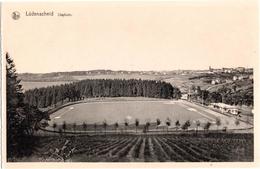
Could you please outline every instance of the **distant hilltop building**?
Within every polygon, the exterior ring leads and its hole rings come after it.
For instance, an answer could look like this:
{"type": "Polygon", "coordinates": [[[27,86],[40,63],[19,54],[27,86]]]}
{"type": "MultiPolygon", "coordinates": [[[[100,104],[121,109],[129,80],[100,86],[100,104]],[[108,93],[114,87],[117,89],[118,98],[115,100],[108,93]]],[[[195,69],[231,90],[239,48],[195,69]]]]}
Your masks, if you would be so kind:
{"type": "Polygon", "coordinates": [[[248,68],[248,69],[244,67],[230,68],[215,69],[210,66],[209,67],[209,73],[246,73],[244,72],[252,73],[253,71],[253,69],[252,68],[248,68]]]}
{"type": "Polygon", "coordinates": [[[253,68],[248,68],[244,71],[248,73],[253,73],[253,68]]]}
{"type": "Polygon", "coordinates": [[[238,77],[237,76],[233,76],[233,81],[239,80],[238,79],[238,77]]]}
{"type": "Polygon", "coordinates": [[[230,73],[234,72],[234,69],[232,68],[222,68],[222,71],[225,73],[230,73]]]}
{"type": "Polygon", "coordinates": [[[243,67],[237,67],[236,69],[237,71],[243,73],[241,72],[245,72],[245,68],[243,67]]]}
{"type": "Polygon", "coordinates": [[[213,71],[210,65],[209,67],[209,72],[212,72],[213,71]]]}
{"type": "Polygon", "coordinates": [[[209,68],[209,73],[213,73],[222,72],[222,69],[213,69],[210,65],[209,68]]]}

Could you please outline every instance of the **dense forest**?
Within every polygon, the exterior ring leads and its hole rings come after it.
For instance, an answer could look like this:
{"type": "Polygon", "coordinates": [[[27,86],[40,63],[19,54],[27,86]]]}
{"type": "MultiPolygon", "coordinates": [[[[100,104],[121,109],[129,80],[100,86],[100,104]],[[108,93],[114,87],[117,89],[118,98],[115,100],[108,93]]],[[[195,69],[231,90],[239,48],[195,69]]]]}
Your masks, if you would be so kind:
{"type": "Polygon", "coordinates": [[[6,94],[6,98],[7,104],[6,102],[7,132],[7,155],[8,161],[12,161],[15,157],[18,157],[30,154],[34,144],[36,140],[32,139],[34,130],[38,122],[43,119],[48,119],[48,114],[40,111],[35,107],[31,106],[24,102],[24,95],[22,89],[22,85],[20,84],[20,80],[18,80],[14,62],[8,54],[6,54],[6,88],[7,86],[6,94]]]}
{"type": "Polygon", "coordinates": [[[88,80],[84,80],[77,82],[57,86],[53,86],[49,87],[29,90],[25,92],[25,102],[32,106],[35,106],[41,108],[47,107],[58,103],[62,103],[66,100],[71,101],[75,101],[80,100],[84,98],[103,97],[144,97],[161,98],[168,99],[175,98],[177,99],[181,97],[181,93],[179,89],[166,82],[150,80],[139,80],[133,79],[129,80],[113,79],[115,80],[109,79],[90,79],[88,80]]]}
{"type": "Polygon", "coordinates": [[[236,89],[236,85],[231,88],[224,86],[216,91],[212,92],[210,92],[206,90],[201,90],[199,86],[198,86],[191,90],[195,92],[194,93],[191,97],[190,95],[190,99],[195,100],[199,100],[204,102],[205,104],[222,102],[231,105],[241,105],[252,106],[254,105],[253,90],[253,86],[250,87],[246,89],[236,89]]]}

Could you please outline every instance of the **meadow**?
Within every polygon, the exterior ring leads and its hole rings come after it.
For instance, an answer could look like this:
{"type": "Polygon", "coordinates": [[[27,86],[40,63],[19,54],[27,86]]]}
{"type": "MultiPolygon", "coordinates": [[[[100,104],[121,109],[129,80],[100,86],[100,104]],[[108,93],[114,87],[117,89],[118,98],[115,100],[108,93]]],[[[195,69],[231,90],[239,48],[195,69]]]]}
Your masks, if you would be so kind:
{"type": "Polygon", "coordinates": [[[24,91],[36,88],[38,88],[52,86],[59,85],[67,83],[72,83],[69,81],[60,81],[46,82],[42,82],[38,81],[40,82],[26,81],[21,81],[21,83],[23,87],[23,89],[24,91]]]}

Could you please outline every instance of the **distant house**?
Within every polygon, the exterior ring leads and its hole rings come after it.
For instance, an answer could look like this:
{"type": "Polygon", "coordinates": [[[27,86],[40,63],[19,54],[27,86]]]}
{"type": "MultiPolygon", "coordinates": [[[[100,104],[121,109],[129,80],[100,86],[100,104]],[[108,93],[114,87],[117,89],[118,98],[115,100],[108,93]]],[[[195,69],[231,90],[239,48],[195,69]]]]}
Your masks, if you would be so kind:
{"type": "Polygon", "coordinates": [[[238,77],[237,76],[233,76],[233,81],[239,80],[238,79],[238,77]]]}
{"type": "Polygon", "coordinates": [[[222,68],[222,71],[225,73],[232,73],[233,72],[233,68],[222,68]]]}
{"type": "Polygon", "coordinates": [[[253,75],[249,75],[249,79],[253,79],[253,75]]]}
{"type": "Polygon", "coordinates": [[[229,79],[226,79],[225,82],[227,83],[231,83],[233,81],[229,79]]]}
{"type": "Polygon", "coordinates": [[[188,94],[182,94],[181,99],[186,100],[188,100],[188,94]]]}
{"type": "MultiPolygon", "coordinates": [[[[187,94],[187,100],[191,100],[197,98],[197,93],[194,91],[189,91],[187,94]]],[[[185,95],[185,97],[186,97],[186,96],[185,95]]]]}
{"type": "Polygon", "coordinates": [[[213,79],[211,82],[212,85],[215,85],[216,83],[215,79],[214,81],[213,79]]]}
{"type": "Polygon", "coordinates": [[[245,72],[245,68],[243,67],[238,67],[235,69],[239,72],[245,72]]]}
{"type": "Polygon", "coordinates": [[[242,75],[238,77],[238,80],[249,79],[249,76],[242,75]]]}
{"type": "MultiPolygon", "coordinates": [[[[209,67],[208,73],[218,73],[222,72],[222,69],[215,69],[210,66],[209,67]]],[[[206,71],[202,72],[205,73],[205,72],[206,71]]]]}
{"type": "Polygon", "coordinates": [[[211,85],[212,83],[213,85],[221,83],[221,80],[219,79],[214,79],[211,81],[211,85]]]}
{"type": "Polygon", "coordinates": [[[253,73],[253,68],[249,68],[245,69],[245,72],[249,73],[253,73]]]}
{"type": "Polygon", "coordinates": [[[222,69],[213,69],[213,72],[216,73],[221,73],[222,71],[222,69]]]}

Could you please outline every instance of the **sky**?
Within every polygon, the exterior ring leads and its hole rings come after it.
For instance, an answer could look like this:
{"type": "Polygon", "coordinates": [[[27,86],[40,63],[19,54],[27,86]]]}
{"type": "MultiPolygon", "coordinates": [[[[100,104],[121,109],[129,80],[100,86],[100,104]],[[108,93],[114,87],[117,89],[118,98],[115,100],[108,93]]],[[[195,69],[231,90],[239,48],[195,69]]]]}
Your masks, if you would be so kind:
{"type": "Polygon", "coordinates": [[[210,66],[214,68],[243,66],[248,67],[255,67],[258,54],[258,18],[256,1],[230,1],[214,0],[182,1],[178,0],[173,2],[103,2],[53,3],[6,3],[2,5],[3,26],[3,51],[9,53],[14,60],[18,72],[42,73],[66,71],[81,71],[97,69],[126,70],[165,70],[188,69],[206,69],[210,66]],[[25,16],[30,11],[39,12],[49,12],[53,11],[55,16],[25,16]],[[14,20],[11,16],[14,11],[21,13],[19,20],[14,20]],[[56,15],[60,13],[68,13],[73,16],[61,17],[56,15]]]}

